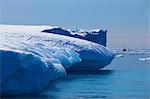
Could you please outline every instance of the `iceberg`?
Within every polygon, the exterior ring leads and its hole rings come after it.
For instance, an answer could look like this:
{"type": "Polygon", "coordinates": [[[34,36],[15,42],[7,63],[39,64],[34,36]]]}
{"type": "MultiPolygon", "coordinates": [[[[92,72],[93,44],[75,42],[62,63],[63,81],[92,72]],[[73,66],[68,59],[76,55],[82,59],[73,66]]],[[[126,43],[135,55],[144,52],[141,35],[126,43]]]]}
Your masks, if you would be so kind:
{"type": "Polygon", "coordinates": [[[101,30],[97,29],[91,30],[77,29],[78,28],[66,30],[61,28],[59,28],[55,27],[57,28],[46,29],[40,32],[51,33],[58,34],[68,36],[82,39],[94,42],[100,44],[104,46],[106,46],[106,40],[107,42],[106,36],[107,30],[103,31],[105,30],[101,30]]]}
{"type": "Polygon", "coordinates": [[[0,79],[1,88],[0,92],[1,90],[2,95],[14,95],[31,93],[35,93],[40,91],[45,87],[48,85],[49,81],[54,80],[55,80],[66,75],[66,72],[79,71],[87,71],[98,70],[109,64],[113,59],[114,58],[114,54],[107,48],[100,44],[85,40],[68,36],[57,34],[40,32],[43,30],[55,28],[57,27],[52,26],[38,26],[12,25],[0,25],[0,36],[1,40],[0,44],[1,66],[0,64],[1,70],[1,75],[2,79],[0,79]]]}
{"type": "MultiPolygon", "coordinates": [[[[82,61],[79,63],[77,64],[79,65],[81,64],[83,66],[71,66],[74,67],[79,67],[78,70],[97,70],[98,68],[100,69],[105,66],[109,64],[114,57],[114,54],[107,48],[100,44],[84,40],[67,36],[50,33],[41,33],[41,29],[40,31],[39,26],[38,27],[34,26],[35,27],[31,30],[30,26],[11,26],[11,25],[7,27],[8,29],[1,29],[1,37],[4,38],[8,39],[7,42],[9,42],[10,42],[10,44],[6,44],[8,45],[12,44],[11,43],[12,41],[10,39],[12,39],[18,40],[23,43],[24,43],[25,41],[26,45],[35,44],[39,44],[42,46],[46,46],[50,48],[51,47],[64,48],[69,49],[78,53],[82,61]],[[88,68],[84,68],[84,67],[82,64],[85,62],[84,61],[90,65],[88,68]],[[18,30],[21,28],[19,27],[22,27],[22,31],[18,30]],[[93,62],[88,62],[91,61],[93,62]],[[13,29],[13,33],[12,31],[13,29]]],[[[21,45],[22,44],[17,45],[20,46],[17,48],[22,48],[21,45]]],[[[3,43],[2,42],[0,43],[5,44],[6,42],[3,43]]],[[[6,28],[5,24],[4,27],[6,28]]],[[[28,47],[27,50],[29,49],[28,47]]],[[[3,24],[2,27],[3,28],[3,24]]],[[[48,28],[47,26],[46,28],[48,28]]],[[[32,48],[31,46],[30,48],[32,48]]]]}
{"type": "Polygon", "coordinates": [[[146,57],[144,58],[139,58],[140,61],[150,61],[150,57],[146,57]]]}

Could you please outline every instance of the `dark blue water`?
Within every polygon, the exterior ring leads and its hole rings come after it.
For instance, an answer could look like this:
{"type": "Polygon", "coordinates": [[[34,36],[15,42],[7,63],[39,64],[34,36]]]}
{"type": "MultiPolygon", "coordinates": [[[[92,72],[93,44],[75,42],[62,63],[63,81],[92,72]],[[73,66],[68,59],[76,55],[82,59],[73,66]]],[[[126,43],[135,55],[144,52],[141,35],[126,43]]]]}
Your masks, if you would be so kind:
{"type": "Polygon", "coordinates": [[[22,98],[28,98],[57,99],[104,99],[132,99],[149,99],[150,97],[149,95],[150,91],[149,92],[150,86],[150,80],[149,82],[150,76],[149,70],[150,64],[150,60],[144,60],[140,61],[139,58],[148,57],[149,57],[149,54],[136,54],[132,55],[128,54],[125,54],[124,57],[116,57],[113,61],[112,63],[102,70],[98,72],[88,73],[78,73],[70,74],[66,77],[56,81],[51,82],[44,92],[41,92],[41,94],[37,95],[22,96],[22,98]]]}

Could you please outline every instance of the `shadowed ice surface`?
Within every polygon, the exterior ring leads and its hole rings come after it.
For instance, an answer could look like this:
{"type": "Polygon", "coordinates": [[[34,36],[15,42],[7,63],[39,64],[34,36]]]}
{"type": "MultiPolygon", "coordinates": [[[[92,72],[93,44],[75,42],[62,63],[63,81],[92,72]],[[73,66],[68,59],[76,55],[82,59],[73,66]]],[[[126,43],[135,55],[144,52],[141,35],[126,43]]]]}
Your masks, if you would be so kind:
{"type": "Polygon", "coordinates": [[[86,98],[93,99],[100,99],[102,98],[107,99],[111,98],[116,99],[149,99],[149,91],[150,87],[149,74],[149,60],[145,61],[140,61],[139,58],[144,57],[149,57],[150,55],[150,54],[126,54],[122,56],[124,57],[116,57],[112,63],[108,66],[102,70],[95,72],[89,72],[83,73],[81,72],[69,74],[67,77],[61,79],[50,83],[47,87],[45,91],[38,95],[37,94],[33,95],[20,96],[16,97],[11,97],[11,99],[14,98],[18,98],[19,99],[20,97],[25,99],[27,98],[31,98],[52,99],[88,99],[86,98]]]}

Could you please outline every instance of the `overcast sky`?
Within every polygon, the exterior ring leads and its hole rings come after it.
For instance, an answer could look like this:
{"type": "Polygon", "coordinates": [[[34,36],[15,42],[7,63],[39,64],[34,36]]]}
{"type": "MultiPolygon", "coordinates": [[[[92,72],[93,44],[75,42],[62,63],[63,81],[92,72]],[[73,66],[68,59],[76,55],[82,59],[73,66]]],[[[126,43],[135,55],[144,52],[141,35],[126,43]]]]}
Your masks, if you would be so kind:
{"type": "Polygon", "coordinates": [[[148,30],[150,27],[148,23],[150,22],[150,18],[149,20],[150,15],[149,11],[150,7],[149,0],[0,0],[0,23],[3,24],[28,24],[39,25],[44,24],[55,25],[67,28],[77,27],[82,28],[96,28],[107,29],[108,31],[108,47],[113,48],[127,47],[130,48],[145,48],[149,47],[150,49],[150,45],[148,42],[149,38],[150,40],[150,35],[148,30]]]}

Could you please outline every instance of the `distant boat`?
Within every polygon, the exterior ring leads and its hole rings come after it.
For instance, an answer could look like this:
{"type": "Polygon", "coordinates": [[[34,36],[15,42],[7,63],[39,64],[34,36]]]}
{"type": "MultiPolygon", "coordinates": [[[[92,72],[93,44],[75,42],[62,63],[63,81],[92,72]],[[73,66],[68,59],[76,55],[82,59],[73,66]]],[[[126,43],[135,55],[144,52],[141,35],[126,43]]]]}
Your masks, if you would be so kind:
{"type": "Polygon", "coordinates": [[[121,50],[126,52],[128,50],[124,48],[125,49],[121,50]]]}

